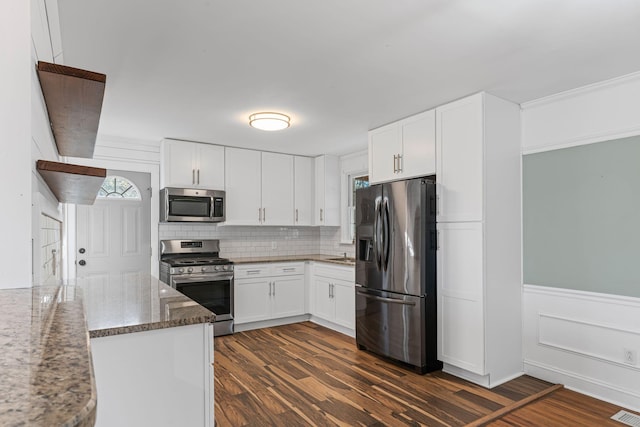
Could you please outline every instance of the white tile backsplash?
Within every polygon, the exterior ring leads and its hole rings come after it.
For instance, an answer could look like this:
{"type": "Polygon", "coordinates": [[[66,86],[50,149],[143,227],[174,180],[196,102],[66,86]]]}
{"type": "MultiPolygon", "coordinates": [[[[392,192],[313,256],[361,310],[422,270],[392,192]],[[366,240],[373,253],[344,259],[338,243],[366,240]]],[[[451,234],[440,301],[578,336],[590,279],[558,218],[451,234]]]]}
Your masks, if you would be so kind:
{"type": "Polygon", "coordinates": [[[219,239],[221,256],[231,258],[320,254],[341,256],[346,252],[348,256],[354,256],[354,245],[346,245],[340,244],[340,227],[286,227],[264,226],[220,226],[212,224],[174,224],[160,223],[159,228],[159,236],[160,240],[175,239],[219,239]]]}
{"type": "Polygon", "coordinates": [[[55,283],[61,278],[62,232],[62,223],[45,215],[40,215],[40,256],[41,264],[40,281],[42,284],[55,283]]]}

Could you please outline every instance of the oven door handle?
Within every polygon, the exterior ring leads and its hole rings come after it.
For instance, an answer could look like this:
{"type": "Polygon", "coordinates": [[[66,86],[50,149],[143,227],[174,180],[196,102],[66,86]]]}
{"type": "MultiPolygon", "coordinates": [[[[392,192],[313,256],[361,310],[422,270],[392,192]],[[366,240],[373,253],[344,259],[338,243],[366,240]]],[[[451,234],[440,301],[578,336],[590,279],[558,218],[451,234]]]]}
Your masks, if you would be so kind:
{"type": "Polygon", "coordinates": [[[233,273],[215,273],[211,274],[186,274],[170,276],[173,283],[179,282],[184,283],[189,283],[206,281],[215,280],[232,280],[234,276],[233,273]]]}

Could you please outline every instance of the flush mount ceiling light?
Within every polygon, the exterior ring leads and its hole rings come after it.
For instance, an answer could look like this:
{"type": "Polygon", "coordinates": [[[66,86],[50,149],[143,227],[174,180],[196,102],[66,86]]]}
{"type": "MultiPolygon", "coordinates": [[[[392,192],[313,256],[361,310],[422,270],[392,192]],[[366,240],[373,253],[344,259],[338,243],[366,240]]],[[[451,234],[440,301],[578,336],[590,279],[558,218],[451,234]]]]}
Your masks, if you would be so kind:
{"type": "Polygon", "coordinates": [[[249,116],[249,125],[260,130],[271,131],[281,130],[290,127],[290,117],[286,115],[280,113],[270,112],[261,112],[259,113],[255,113],[249,116]]]}

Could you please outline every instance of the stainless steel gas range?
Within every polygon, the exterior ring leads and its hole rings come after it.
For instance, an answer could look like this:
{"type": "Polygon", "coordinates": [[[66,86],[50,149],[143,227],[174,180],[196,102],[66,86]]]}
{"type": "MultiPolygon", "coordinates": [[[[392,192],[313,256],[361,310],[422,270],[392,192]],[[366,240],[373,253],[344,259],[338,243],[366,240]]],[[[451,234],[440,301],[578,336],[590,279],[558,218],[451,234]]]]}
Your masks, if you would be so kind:
{"type": "Polygon", "coordinates": [[[230,260],[219,257],[219,240],[161,240],[160,245],[160,280],[164,282],[211,311],[217,316],[214,325],[214,336],[233,334],[233,312],[234,276],[233,265],[230,260]]]}

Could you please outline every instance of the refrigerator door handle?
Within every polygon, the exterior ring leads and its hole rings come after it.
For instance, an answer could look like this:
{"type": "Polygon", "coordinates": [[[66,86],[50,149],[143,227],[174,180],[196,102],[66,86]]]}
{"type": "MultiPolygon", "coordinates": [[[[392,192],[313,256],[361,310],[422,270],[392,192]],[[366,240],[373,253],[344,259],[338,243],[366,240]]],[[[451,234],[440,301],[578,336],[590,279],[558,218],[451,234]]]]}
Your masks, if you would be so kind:
{"type": "Polygon", "coordinates": [[[383,297],[362,292],[358,290],[357,293],[362,296],[368,299],[372,299],[378,301],[396,304],[406,305],[410,306],[414,306],[417,304],[413,301],[404,301],[404,300],[385,297],[383,297]]]}
{"type": "Polygon", "coordinates": [[[383,232],[382,245],[381,263],[386,271],[388,268],[389,257],[390,247],[390,227],[388,199],[386,197],[383,202],[381,217],[383,217],[383,221],[382,234],[383,232]]]}
{"type": "Polygon", "coordinates": [[[382,261],[380,243],[381,238],[380,234],[381,212],[381,204],[379,199],[376,199],[375,203],[374,222],[374,230],[373,234],[374,244],[374,256],[378,270],[381,271],[382,269],[382,261]]]}

